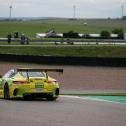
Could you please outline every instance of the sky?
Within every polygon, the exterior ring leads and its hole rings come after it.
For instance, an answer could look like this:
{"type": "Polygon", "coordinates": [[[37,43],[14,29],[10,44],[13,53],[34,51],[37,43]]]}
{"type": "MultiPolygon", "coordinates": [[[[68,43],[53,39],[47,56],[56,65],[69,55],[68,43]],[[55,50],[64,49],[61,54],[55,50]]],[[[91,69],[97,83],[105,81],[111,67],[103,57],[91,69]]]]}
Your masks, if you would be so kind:
{"type": "Polygon", "coordinates": [[[126,15],[126,0],[0,0],[0,17],[9,17],[9,13],[10,9],[9,8],[11,4],[12,6],[12,8],[11,13],[12,17],[60,17],[73,18],[74,16],[74,6],[75,8],[75,17],[78,18],[109,18],[107,17],[114,18],[120,18],[122,14],[122,10],[121,6],[123,5],[124,9],[123,10],[124,15],[126,15]]]}

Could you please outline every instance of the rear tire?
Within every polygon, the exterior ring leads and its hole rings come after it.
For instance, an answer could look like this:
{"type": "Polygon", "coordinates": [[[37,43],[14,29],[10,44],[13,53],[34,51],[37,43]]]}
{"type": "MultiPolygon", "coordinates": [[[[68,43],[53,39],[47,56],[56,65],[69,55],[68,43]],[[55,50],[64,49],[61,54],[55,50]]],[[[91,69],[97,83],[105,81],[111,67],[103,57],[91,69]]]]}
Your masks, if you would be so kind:
{"type": "Polygon", "coordinates": [[[55,92],[51,94],[53,95],[48,95],[47,98],[48,101],[54,101],[58,98],[59,94],[59,88],[58,88],[54,91],[55,92]]]}
{"type": "Polygon", "coordinates": [[[10,99],[9,88],[8,84],[5,84],[4,87],[4,99],[10,100],[8,99],[10,99]]]}

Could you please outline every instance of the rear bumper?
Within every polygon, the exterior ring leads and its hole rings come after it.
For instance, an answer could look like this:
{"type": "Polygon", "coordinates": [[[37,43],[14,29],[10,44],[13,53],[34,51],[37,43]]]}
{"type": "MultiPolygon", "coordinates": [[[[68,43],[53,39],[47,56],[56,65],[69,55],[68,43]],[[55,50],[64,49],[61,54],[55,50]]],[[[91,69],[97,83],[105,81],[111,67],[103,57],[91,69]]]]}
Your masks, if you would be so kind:
{"type": "Polygon", "coordinates": [[[49,96],[53,96],[58,97],[59,95],[59,88],[56,88],[52,90],[37,90],[37,91],[34,89],[30,90],[26,90],[18,88],[16,88],[13,92],[12,96],[13,98],[20,97],[27,97],[27,96],[35,98],[45,98],[49,96]]]}
{"type": "MultiPolygon", "coordinates": [[[[23,95],[24,99],[25,97],[28,98],[26,97],[39,98],[47,98],[48,96],[52,96],[54,94],[52,93],[24,93],[23,95]]],[[[57,95],[57,97],[58,97],[58,96],[57,95]]]]}

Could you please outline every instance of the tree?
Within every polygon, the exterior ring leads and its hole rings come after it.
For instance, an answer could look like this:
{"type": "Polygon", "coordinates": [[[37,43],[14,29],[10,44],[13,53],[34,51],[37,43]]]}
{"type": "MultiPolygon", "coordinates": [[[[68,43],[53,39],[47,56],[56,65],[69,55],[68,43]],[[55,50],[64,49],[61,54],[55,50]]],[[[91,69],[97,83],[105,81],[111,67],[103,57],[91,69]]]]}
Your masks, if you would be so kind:
{"type": "Polygon", "coordinates": [[[111,32],[114,34],[117,34],[118,36],[118,38],[123,39],[124,38],[124,34],[123,29],[119,28],[121,29],[115,29],[111,32]]]}
{"type": "Polygon", "coordinates": [[[101,31],[100,35],[102,39],[103,38],[105,39],[110,38],[110,33],[107,31],[101,31]]]}
{"type": "Polygon", "coordinates": [[[126,20],[126,16],[123,16],[122,19],[125,20],[126,20]]]}

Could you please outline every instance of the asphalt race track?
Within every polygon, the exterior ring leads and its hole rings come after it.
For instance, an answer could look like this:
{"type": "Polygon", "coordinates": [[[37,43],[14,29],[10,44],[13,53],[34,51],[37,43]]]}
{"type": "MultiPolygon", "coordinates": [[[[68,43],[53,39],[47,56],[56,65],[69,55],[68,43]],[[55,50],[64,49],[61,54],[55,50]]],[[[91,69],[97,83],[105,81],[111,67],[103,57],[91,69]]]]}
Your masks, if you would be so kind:
{"type": "Polygon", "coordinates": [[[126,126],[126,104],[115,103],[102,101],[94,101],[86,99],[72,98],[73,97],[60,96],[60,98],[56,101],[35,100],[31,101],[25,101],[20,99],[16,100],[8,100],[0,99],[0,126],[126,126]]]}

